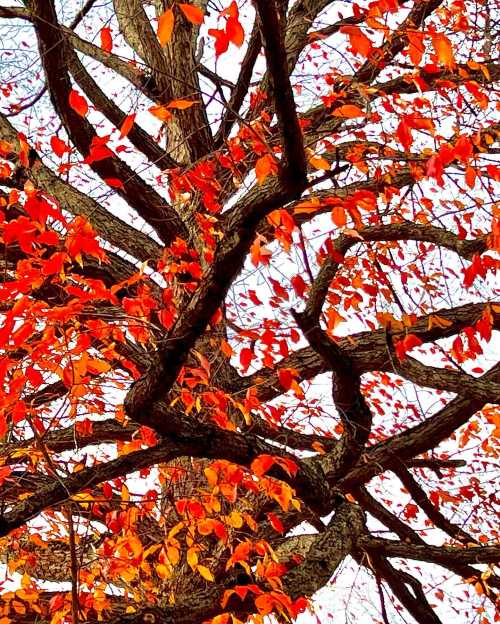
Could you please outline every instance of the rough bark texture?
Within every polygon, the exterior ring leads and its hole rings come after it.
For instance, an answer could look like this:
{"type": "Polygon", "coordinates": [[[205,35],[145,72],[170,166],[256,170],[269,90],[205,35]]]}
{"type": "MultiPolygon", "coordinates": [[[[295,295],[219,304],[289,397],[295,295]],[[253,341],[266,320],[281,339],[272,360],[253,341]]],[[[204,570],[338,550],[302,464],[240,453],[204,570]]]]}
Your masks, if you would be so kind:
{"type": "Polygon", "coordinates": [[[486,494],[461,452],[472,437],[483,467],[493,455],[500,393],[500,367],[489,337],[500,329],[500,306],[489,283],[500,241],[498,213],[492,209],[500,124],[488,122],[500,70],[497,60],[455,48],[453,59],[437,31],[461,32],[458,4],[434,0],[371,3],[340,16],[332,0],[254,0],[216,9],[213,1],[117,0],[103,4],[88,0],[70,22],[56,0],[26,0],[23,7],[0,7],[1,25],[28,26],[37,47],[42,90],[14,105],[7,85],[0,121],[1,292],[15,293],[0,304],[2,363],[0,462],[0,563],[36,579],[71,583],[71,592],[42,592],[30,602],[27,591],[3,598],[0,614],[16,624],[49,622],[59,610],[68,621],[196,624],[228,612],[242,620],[259,611],[287,620],[350,559],[373,575],[387,624],[384,590],[420,624],[440,622],[416,568],[397,568],[393,559],[433,563],[471,583],[492,604],[500,583],[491,566],[500,561],[493,520],[494,494],[486,494]],[[55,236],[39,241],[42,219],[28,201],[59,207],[67,218],[85,217],[108,252],[97,256],[87,228],[81,253],[52,273],[44,263],[67,247],[55,236]],[[159,136],[152,136],[134,117],[119,149],[102,153],[132,113],[145,112],[153,103],[163,118],[159,136]],[[56,167],[43,132],[30,130],[40,104],[67,144],[56,167]],[[241,68],[227,79],[211,56],[226,36],[230,52],[243,43],[241,68]],[[266,290],[260,285],[279,268],[265,320],[252,310],[266,290]],[[175,20],[171,37],[162,47],[156,30],[165,13],[175,20]],[[285,275],[274,259],[291,248],[297,275],[285,275]],[[331,399],[318,402],[313,382],[327,373],[331,399]],[[102,121],[70,104],[73,92],[81,93],[102,121]],[[345,314],[362,329],[339,338],[336,327],[345,314]],[[440,126],[440,107],[463,114],[462,122],[440,126]],[[113,208],[118,200],[146,226],[140,230],[113,208]],[[449,541],[433,546],[421,526],[439,529],[449,541]],[[390,478],[405,493],[388,500],[381,485],[390,478]],[[408,342],[432,355],[432,362],[404,349],[408,342]],[[28,218],[33,227],[17,239],[11,233],[28,218]],[[485,352],[485,371],[467,365],[485,352]],[[418,401],[398,391],[413,383],[418,401]],[[29,337],[21,341],[18,329],[31,321],[29,337]],[[374,519],[386,527],[391,537],[372,528],[374,519]],[[123,598],[104,594],[111,587],[123,589],[123,598]],[[115,40],[99,42],[109,24],[115,40]],[[133,492],[138,478],[153,489],[133,492]],[[34,318],[22,317],[29,298],[34,318]],[[436,404],[426,399],[425,389],[435,391],[436,404]],[[32,378],[42,370],[44,380],[35,387],[32,378]],[[241,349],[250,351],[250,373],[241,349]],[[424,40],[426,60],[417,58],[424,40]],[[103,138],[105,123],[115,130],[103,138]]]}

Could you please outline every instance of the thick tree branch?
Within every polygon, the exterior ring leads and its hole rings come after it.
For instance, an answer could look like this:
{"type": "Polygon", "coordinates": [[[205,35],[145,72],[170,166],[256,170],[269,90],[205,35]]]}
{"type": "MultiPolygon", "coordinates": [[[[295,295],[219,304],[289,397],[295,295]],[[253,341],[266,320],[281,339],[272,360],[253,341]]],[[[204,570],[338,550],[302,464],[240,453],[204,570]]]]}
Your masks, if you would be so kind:
{"type": "MultiPolygon", "coordinates": [[[[161,254],[161,247],[153,239],[122,221],[109,212],[87,194],[80,191],[67,182],[63,181],[48,167],[42,163],[38,154],[31,147],[30,154],[30,166],[28,170],[19,165],[13,177],[19,178],[19,185],[21,189],[26,180],[32,180],[36,187],[57,199],[65,211],[72,214],[85,216],[97,231],[101,237],[117,248],[121,249],[139,260],[157,259],[161,254]]],[[[4,116],[0,114],[0,138],[16,147],[18,143],[18,134],[16,130],[4,116]]]]}
{"type": "Polygon", "coordinates": [[[306,314],[294,312],[294,318],[311,346],[325,362],[327,366],[333,373],[333,381],[332,396],[343,426],[343,432],[339,446],[327,454],[331,461],[326,472],[332,472],[339,477],[358,460],[371,432],[372,420],[371,412],[360,389],[361,380],[355,369],[351,360],[347,354],[320,329],[318,319],[311,317],[306,314]]]}
{"type": "MultiPolygon", "coordinates": [[[[457,397],[436,413],[425,421],[375,446],[366,453],[366,463],[354,467],[336,486],[346,490],[362,482],[366,482],[376,475],[393,466],[400,465],[400,461],[405,461],[435,448],[461,426],[468,422],[470,418],[484,407],[484,402],[478,400],[461,397],[457,397]]],[[[497,365],[481,377],[486,380],[500,381],[500,365],[497,365]]]]}
{"type": "Polygon", "coordinates": [[[301,130],[298,121],[293,92],[289,77],[286,53],[283,38],[283,29],[275,0],[255,0],[256,5],[260,20],[260,26],[268,69],[271,77],[275,110],[278,120],[279,132],[283,139],[284,159],[282,173],[284,186],[296,189],[297,196],[301,194],[307,184],[306,173],[307,167],[301,130]]]}
{"type": "Polygon", "coordinates": [[[422,509],[434,525],[446,533],[451,537],[460,541],[465,544],[476,543],[476,539],[456,524],[448,520],[442,512],[434,506],[424,490],[405,466],[401,466],[393,469],[393,471],[399,479],[417,505],[422,509]]]}
{"type": "MultiPolygon", "coordinates": [[[[70,138],[80,152],[86,157],[92,156],[92,145],[99,137],[89,122],[69,106],[69,99],[72,89],[67,70],[67,56],[71,51],[65,37],[60,33],[53,1],[32,0],[31,5],[35,18],[35,26],[48,87],[54,107],[64,124],[70,138]]],[[[117,177],[123,185],[115,190],[122,197],[154,228],[167,244],[185,230],[182,223],[168,203],[150,187],[124,162],[111,152],[108,158],[91,162],[91,168],[104,180],[117,177]]]]}

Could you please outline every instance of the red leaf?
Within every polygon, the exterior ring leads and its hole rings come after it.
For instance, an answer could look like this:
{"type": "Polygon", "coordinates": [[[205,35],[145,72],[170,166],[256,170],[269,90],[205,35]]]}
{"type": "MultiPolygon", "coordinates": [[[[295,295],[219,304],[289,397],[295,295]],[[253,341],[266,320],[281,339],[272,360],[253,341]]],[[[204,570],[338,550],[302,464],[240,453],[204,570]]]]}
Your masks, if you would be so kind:
{"type": "Polygon", "coordinates": [[[229,46],[230,41],[228,36],[225,30],[215,29],[209,29],[208,34],[215,39],[215,53],[217,57],[226,52],[229,46]]]}
{"type": "Polygon", "coordinates": [[[258,476],[263,476],[272,466],[275,462],[274,458],[271,455],[263,454],[257,457],[251,464],[251,469],[254,474],[258,476]]]}
{"type": "Polygon", "coordinates": [[[107,185],[113,188],[123,188],[124,184],[123,183],[120,179],[114,178],[106,178],[104,180],[107,185]]]}
{"type": "Polygon", "coordinates": [[[288,368],[278,370],[278,378],[281,386],[286,390],[290,389],[294,380],[295,380],[295,376],[293,370],[288,368]]]}
{"type": "Polygon", "coordinates": [[[291,283],[293,288],[295,292],[299,297],[303,297],[304,293],[308,286],[304,280],[301,275],[297,275],[293,277],[292,276],[291,283]]]}
{"type": "Polygon", "coordinates": [[[417,336],[413,334],[407,334],[404,339],[398,341],[395,346],[397,355],[400,360],[404,360],[408,352],[414,348],[421,345],[422,343],[421,339],[417,336]]]}
{"type": "Polygon", "coordinates": [[[267,512],[267,517],[271,525],[277,532],[282,533],[285,531],[284,527],[281,521],[274,513],[270,512],[268,514],[267,512]]]}
{"type": "Polygon", "coordinates": [[[243,372],[246,372],[255,356],[254,352],[249,348],[243,348],[240,353],[240,363],[243,369],[243,372]]]}
{"type": "Polygon", "coordinates": [[[60,139],[56,136],[52,136],[50,140],[51,148],[55,155],[61,158],[65,153],[70,153],[71,149],[64,141],[60,139]]]}
{"type": "Polygon", "coordinates": [[[442,175],[444,171],[443,162],[440,156],[436,154],[431,157],[427,163],[426,170],[427,175],[436,179],[439,185],[443,186],[444,182],[443,181],[442,175]]]}
{"type": "Polygon", "coordinates": [[[399,123],[396,131],[396,135],[399,141],[402,145],[405,150],[408,151],[413,143],[413,138],[411,128],[405,120],[406,119],[402,119],[399,123]]]}
{"type": "Polygon", "coordinates": [[[425,49],[423,42],[424,34],[418,31],[407,31],[407,35],[409,43],[408,53],[412,62],[415,66],[419,65],[422,59],[425,49]]]}
{"type": "Polygon", "coordinates": [[[239,21],[236,17],[229,17],[226,24],[226,33],[228,38],[232,43],[238,47],[242,46],[244,42],[244,31],[239,21]]]}
{"type": "Polygon", "coordinates": [[[86,99],[82,96],[75,90],[71,90],[69,97],[69,104],[72,109],[78,114],[84,118],[87,114],[89,108],[86,99]]]}
{"type": "Polygon", "coordinates": [[[105,27],[100,30],[101,47],[104,51],[108,52],[112,52],[113,42],[111,33],[111,29],[109,27],[105,27]]]}

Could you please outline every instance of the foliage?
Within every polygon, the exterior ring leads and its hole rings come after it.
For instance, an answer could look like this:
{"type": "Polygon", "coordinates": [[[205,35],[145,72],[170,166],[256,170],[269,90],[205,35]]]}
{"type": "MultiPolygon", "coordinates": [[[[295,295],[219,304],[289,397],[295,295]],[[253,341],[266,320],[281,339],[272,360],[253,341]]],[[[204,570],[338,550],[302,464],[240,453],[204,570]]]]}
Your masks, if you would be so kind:
{"type": "Polygon", "coordinates": [[[438,622],[454,610],[470,621],[491,622],[500,580],[494,569],[500,557],[492,480],[498,450],[500,369],[497,361],[500,309],[494,282],[500,244],[500,213],[494,199],[498,186],[498,61],[495,57],[493,9],[486,0],[375,0],[348,5],[330,0],[191,1],[87,0],[79,12],[56,0],[26,0],[22,6],[0,7],[3,37],[0,129],[0,238],[2,249],[0,344],[0,554],[14,585],[1,582],[0,623],[79,622],[262,622],[267,614],[284,623],[315,607],[310,598],[343,570],[354,590],[358,575],[374,621],[397,621],[402,608],[420,623],[438,622]],[[452,588],[442,579],[453,573],[452,588]]]}

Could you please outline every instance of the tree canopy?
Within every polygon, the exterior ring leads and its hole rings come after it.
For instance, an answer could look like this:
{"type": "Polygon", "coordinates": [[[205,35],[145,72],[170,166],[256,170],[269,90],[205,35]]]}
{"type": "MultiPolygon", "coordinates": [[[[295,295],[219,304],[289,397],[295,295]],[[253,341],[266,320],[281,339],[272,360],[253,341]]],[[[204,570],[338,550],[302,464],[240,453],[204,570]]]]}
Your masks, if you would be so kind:
{"type": "Polygon", "coordinates": [[[236,623],[248,620],[290,622],[313,608],[312,595],[346,575],[351,592],[360,587],[366,604],[349,597],[318,620],[337,621],[345,611],[372,622],[440,623],[455,611],[460,622],[493,622],[499,581],[497,472],[500,382],[499,344],[500,306],[495,280],[500,247],[498,81],[498,22],[491,0],[189,0],[88,0],[84,3],[53,0],[26,0],[0,7],[0,242],[1,246],[0,317],[0,560],[7,576],[0,583],[0,624],[111,622],[236,623]]]}

